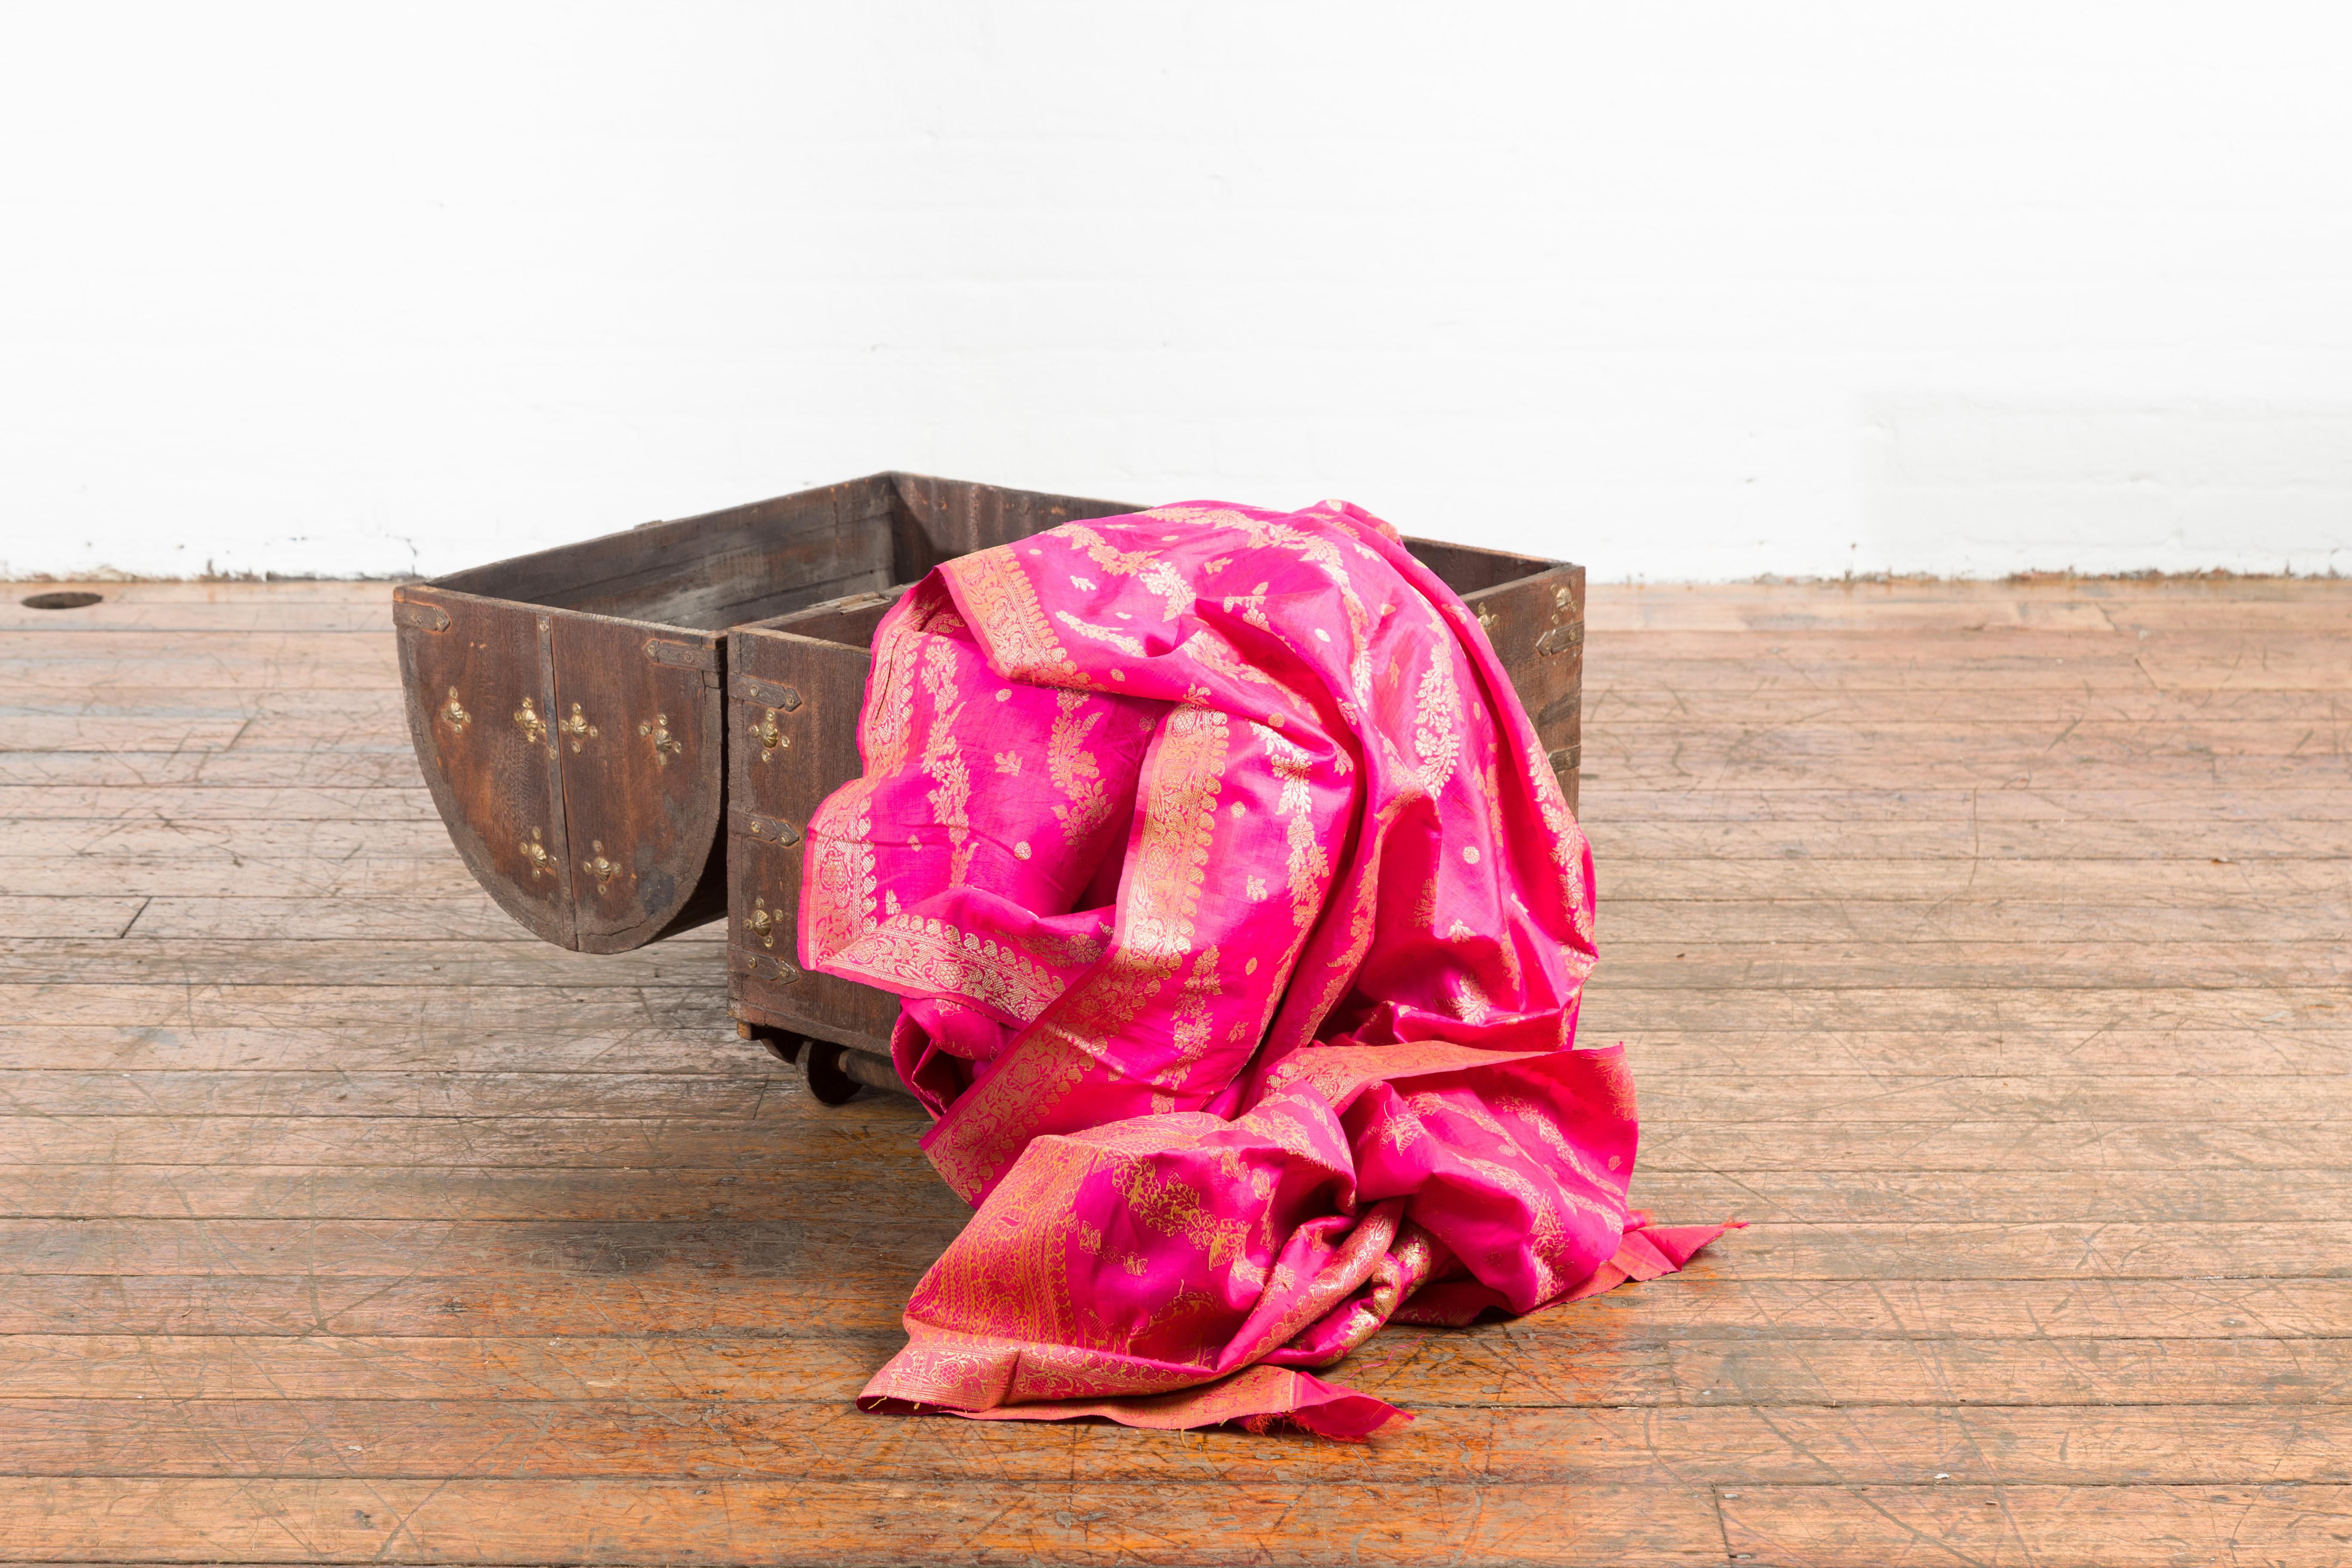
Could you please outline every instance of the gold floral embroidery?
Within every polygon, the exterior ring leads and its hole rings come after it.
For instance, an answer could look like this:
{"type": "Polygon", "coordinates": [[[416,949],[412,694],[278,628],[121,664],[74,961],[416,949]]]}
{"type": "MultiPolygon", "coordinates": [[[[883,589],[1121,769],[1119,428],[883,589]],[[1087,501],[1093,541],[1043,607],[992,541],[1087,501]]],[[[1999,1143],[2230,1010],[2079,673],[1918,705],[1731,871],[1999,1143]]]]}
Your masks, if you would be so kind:
{"type": "MultiPolygon", "coordinates": [[[[968,1203],[979,1203],[991,1185],[1032,1144],[1031,1134],[1038,1121],[1097,1066],[1096,1059],[1061,1036],[1033,1026],[1010,1045],[993,1070],[957,1100],[928,1154],[944,1182],[968,1203]]],[[[1087,985],[1083,982],[1062,994],[1064,1005],[1087,985]]]]}
{"type": "Polygon", "coordinates": [[[1297,1108],[1270,1099],[1237,1120],[1234,1125],[1255,1137],[1262,1137],[1292,1154],[1312,1161],[1322,1158],[1326,1148],[1320,1135],[1325,1129],[1303,1118],[1297,1108]]]}
{"type": "Polygon", "coordinates": [[[1034,931],[1025,939],[1026,948],[1041,961],[1066,969],[1085,968],[1098,961],[1106,950],[1106,931],[1097,930],[1076,935],[1061,935],[1045,931],[1034,931]]]}
{"type": "MultiPolygon", "coordinates": [[[[1140,515],[1159,520],[1234,529],[1244,533],[1253,548],[1277,548],[1295,553],[1318,568],[1338,591],[1349,623],[1350,639],[1348,661],[1349,690],[1359,703],[1369,704],[1371,696],[1370,618],[1337,543],[1283,521],[1255,518],[1233,508],[1213,508],[1180,505],[1157,509],[1140,515]]],[[[1328,521],[1345,526],[1337,514],[1323,514],[1328,521]]]]}
{"type": "Polygon", "coordinates": [[[1280,1047],[1289,1050],[1312,1039],[1327,1016],[1350,988],[1371,943],[1377,908],[1381,867],[1394,802],[1371,816],[1361,830],[1362,853],[1350,892],[1347,933],[1338,951],[1325,960],[1323,988],[1309,1006],[1293,1016],[1280,1047]]]}
{"type": "MultiPolygon", "coordinates": [[[[1550,851],[1573,931],[1589,949],[1594,938],[1592,911],[1584,900],[1583,871],[1586,842],[1538,741],[1531,742],[1526,754],[1526,773],[1535,794],[1537,805],[1549,831],[1550,851]]],[[[1590,970],[1591,959],[1585,952],[1566,954],[1574,972],[1580,973],[1590,970]]]]}
{"type": "Polygon", "coordinates": [[[1031,1145],[1028,1157],[926,1274],[908,1304],[908,1321],[935,1325],[946,1333],[926,1337],[928,1398],[981,1407],[992,1405],[1000,1390],[985,1388],[975,1378],[991,1358],[961,1363],[955,1356],[958,1324],[989,1323],[991,1342],[1062,1342],[1077,1328],[1065,1254],[1079,1221],[1066,1198],[1095,1169],[1101,1155],[1079,1142],[1048,1138],[1031,1145]]]}
{"type": "Polygon", "coordinates": [[[1434,797],[1450,780],[1459,759],[1464,724],[1461,700],[1451,668],[1452,649],[1449,639],[1432,647],[1430,659],[1418,689],[1414,718],[1414,743],[1421,763],[1414,773],[1422,789],[1434,797]]]}
{"type": "Polygon", "coordinates": [[[1538,1299],[1547,1299],[1559,1293],[1565,1285],[1553,1263],[1566,1252],[1567,1233],[1562,1217],[1545,1193],[1524,1174],[1508,1165],[1479,1157],[1456,1144],[1451,1152],[1460,1163],[1519,1200],[1530,1215],[1526,1254],[1536,1274],[1538,1299]]]}
{"type": "Polygon", "coordinates": [[[1404,1204],[1401,1198],[1380,1203],[1357,1217],[1356,1225],[1328,1261],[1276,1318],[1262,1323],[1250,1340],[1235,1342],[1228,1350],[1238,1358],[1254,1361],[1298,1336],[1345,1302],[1375,1274],[1387,1257],[1404,1204]]]}
{"type": "Polygon", "coordinates": [[[1115,806],[1107,791],[1094,755],[1081,747],[1104,715],[1100,707],[1088,710],[1092,700],[1083,690],[1065,689],[1056,692],[1056,712],[1049,734],[1046,757],[1049,778],[1068,798],[1068,804],[1053,806],[1067,842],[1074,846],[1082,843],[1107,823],[1115,806]]]}
{"type": "Polygon", "coordinates": [[[1496,846],[1504,846],[1508,842],[1509,835],[1500,801],[1499,770],[1496,757],[1491,754],[1475,761],[1481,783],[1480,786],[1487,800],[1486,820],[1488,842],[1496,846]]]}
{"type": "Polygon", "coordinates": [[[1223,1268],[1244,1254],[1249,1226],[1247,1219],[1213,1213],[1198,1191],[1174,1175],[1160,1175],[1156,1161],[1121,1153],[1117,1181],[1129,1215],[1143,1227],[1160,1235],[1177,1237],[1203,1253],[1210,1268],[1223,1268]]]}
{"type": "Polygon", "coordinates": [[[1180,999],[1171,1016],[1171,1033],[1179,1060],[1192,1063],[1206,1053],[1213,1041],[1214,1024],[1213,1003],[1223,991],[1218,973],[1220,959],[1218,948],[1212,945],[1200,952],[1181,989],[1180,999]]]}
{"type": "Polygon", "coordinates": [[[928,795],[935,821],[944,828],[950,853],[950,887],[963,886],[977,842],[971,835],[969,817],[971,776],[955,742],[952,728],[964,705],[956,696],[957,663],[952,644],[943,638],[932,638],[925,646],[923,681],[933,700],[932,715],[922,758],[922,768],[935,780],[935,786],[928,795]]]}
{"type": "Polygon", "coordinates": [[[1267,753],[1270,770],[1281,784],[1275,812],[1286,824],[1286,879],[1296,924],[1302,931],[1311,926],[1320,910],[1325,886],[1331,870],[1328,855],[1313,819],[1310,778],[1313,762],[1307,750],[1265,726],[1254,724],[1251,728],[1267,753]]]}
{"type": "Polygon", "coordinates": [[[1146,568],[1139,579],[1140,584],[1162,598],[1164,618],[1173,621],[1194,603],[1193,591],[1180,571],[1171,563],[1158,559],[1146,568]]]}
{"type": "Polygon", "coordinates": [[[875,778],[899,770],[911,747],[913,733],[913,693],[919,654],[936,622],[945,618],[962,625],[946,596],[933,590],[918,592],[903,612],[886,623],[876,642],[866,721],[861,731],[866,777],[875,778]]]}
{"type": "Polygon", "coordinates": [[[1120,934],[1123,945],[1166,966],[1171,973],[1192,952],[1193,915],[1201,894],[1216,824],[1215,809],[1227,762],[1229,721],[1224,713],[1180,706],[1167,712],[1155,762],[1143,784],[1145,822],[1128,874],[1120,934]]]}
{"type": "Polygon", "coordinates": [[[833,798],[839,809],[824,816],[811,830],[804,865],[812,884],[811,921],[803,933],[804,962],[824,963],[873,925],[877,867],[872,845],[869,801],[863,792],[851,799],[846,789],[833,798]],[[839,810],[851,810],[856,814],[844,820],[839,810]]]}
{"type": "Polygon", "coordinates": [[[1265,613],[1265,602],[1269,584],[1261,581],[1249,594],[1225,596],[1222,600],[1222,607],[1228,612],[1238,612],[1246,624],[1263,630],[1271,630],[1270,625],[1265,613]]]}
{"type": "MultiPolygon", "coordinates": [[[[1211,1369],[1196,1358],[1168,1364],[1140,1356],[1084,1346],[1050,1343],[1015,1345],[1011,1397],[1015,1402],[1082,1397],[1108,1388],[1148,1394],[1173,1391],[1199,1383],[1211,1369]]],[[[1202,1299],[1195,1292],[1171,1304],[1178,1310],[1194,1310],[1202,1299]]],[[[1193,1345],[1200,1345],[1200,1336],[1193,1335],[1193,1345]]],[[[1181,1337],[1163,1329],[1168,1338],[1181,1337]]]]}
{"type": "Polygon", "coordinates": [[[1531,1130],[1564,1164],[1604,1195],[1601,1203],[1590,1210],[1622,1221],[1623,1208],[1608,1203],[1607,1195],[1622,1190],[1622,1184],[1594,1166],[1589,1158],[1562,1134],[1549,1108],[1518,1096],[1489,1095],[1489,1102],[1496,1110],[1513,1116],[1531,1130]]]}
{"type": "Polygon", "coordinates": [[[1395,1115],[1387,1120],[1381,1128],[1378,1140],[1380,1145],[1392,1152],[1402,1152],[1428,1136],[1416,1116],[1409,1115],[1395,1115]]]}
{"type": "Polygon", "coordinates": [[[1413,905],[1410,920],[1411,928],[1417,931],[1433,931],[1436,914],[1439,872],[1438,868],[1433,868],[1431,874],[1424,883],[1413,905]]]}
{"type": "MultiPolygon", "coordinates": [[[[1474,1098],[1468,1095],[1446,1096],[1426,1091],[1404,1097],[1418,1116],[1452,1114],[1474,1124],[1492,1141],[1492,1151],[1530,1164],[1541,1164],[1528,1154],[1524,1142],[1474,1098]]],[[[1565,1239],[1560,1218],[1550,1199],[1543,1195],[1523,1173],[1469,1155],[1456,1144],[1455,1152],[1468,1163],[1521,1197],[1539,1218],[1533,1234],[1538,1246],[1556,1246],[1565,1239]]],[[[1573,1187],[1554,1185],[1555,1194],[1570,1205],[1612,1223],[1622,1223],[1622,1209],[1610,1203],[1598,1200],[1573,1187]]],[[[1560,1136],[1540,1115],[1532,1118],[1539,1136],[1548,1130],[1555,1140],[1560,1136]]],[[[1579,1160],[1573,1162],[1580,1172],[1589,1172],[1589,1165],[1579,1160]]]]}
{"type": "MultiPolygon", "coordinates": [[[[1200,1369],[1196,1376],[1209,1373],[1214,1366],[1211,1357],[1216,1332],[1229,1321],[1230,1310],[1223,1292],[1194,1288],[1178,1289],[1132,1327],[1098,1327],[1097,1337],[1128,1342],[1138,1353],[1157,1353],[1200,1369]]],[[[1140,1274],[1148,1265],[1139,1256],[1136,1261],[1144,1266],[1131,1271],[1140,1274]]]]}
{"type": "Polygon", "coordinates": [[[1237,656],[1225,640],[1205,630],[1194,634],[1174,650],[1179,658],[1188,658],[1203,668],[1238,682],[1249,682],[1269,686],[1297,700],[1297,695],[1289,687],[1266,671],[1237,656]]]}
{"type": "Polygon", "coordinates": [[[1009,678],[1050,685],[1077,679],[1077,669],[1055,637],[1034,585],[1009,546],[998,546],[945,562],[939,570],[951,582],[971,611],[974,632],[993,657],[995,665],[1009,678]]]}
{"type": "Polygon", "coordinates": [[[1236,527],[1247,529],[1257,526],[1257,521],[1246,513],[1231,507],[1205,506],[1194,504],[1174,504],[1151,509],[1136,515],[1155,521],[1187,522],[1207,527],[1236,527]]]}
{"type": "Polygon", "coordinates": [[[1060,530],[1064,537],[1079,545],[1097,564],[1112,575],[1136,575],[1144,587],[1163,599],[1164,618],[1173,620],[1193,603],[1194,592],[1179,569],[1151,551],[1123,552],[1115,548],[1100,532],[1082,523],[1072,523],[1060,530]]]}
{"type": "Polygon", "coordinates": [[[1491,1005],[1484,990],[1474,977],[1466,973],[1459,973],[1451,977],[1447,987],[1458,1014],[1465,1021],[1473,1025],[1484,1024],[1491,1015],[1491,1005]]]}
{"type": "Polygon", "coordinates": [[[1091,560],[1113,575],[1136,575],[1155,559],[1154,552],[1148,551],[1123,552],[1117,549],[1096,529],[1082,521],[1063,526],[1060,536],[1081,547],[1091,560]]]}
{"type": "Polygon", "coordinates": [[[866,772],[826,799],[811,819],[804,865],[811,885],[811,921],[803,934],[803,959],[820,964],[877,924],[877,859],[871,841],[873,795],[880,781],[902,769],[914,740],[913,693],[934,628],[962,630],[964,624],[944,595],[933,589],[917,591],[878,630],[860,740],[866,772]]]}
{"type": "Polygon", "coordinates": [[[1062,982],[1013,946],[962,930],[940,919],[907,914],[885,921],[835,956],[833,964],[908,994],[955,994],[1026,1025],[1062,992],[1062,982]]]}
{"type": "Polygon", "coordinates": [[[1214,813],[1228,756],[1228,718],[1220,712],[1179,706],[1169,710],[1142,783],[1143,819],[1128,869],[1115,948],[1039,1016],[992,1073],[964,1095],[929,1152],[942,1178],[969,1200],[1012,1165],[1034,1126],[1095,1067],[1097,1058],[1192,956],[1193,915],[1203,886],[1216,824],[1214,813]]]}
{"type": "Polygon", "coordinates": [[[1131,658],[1140,658],[1145,656],[1145,646],[1137,638],[1111,628],[1087,622],[1067,611],[1055,613],[1055,619],[1080,635],[1103,643],[1131,658]]]}

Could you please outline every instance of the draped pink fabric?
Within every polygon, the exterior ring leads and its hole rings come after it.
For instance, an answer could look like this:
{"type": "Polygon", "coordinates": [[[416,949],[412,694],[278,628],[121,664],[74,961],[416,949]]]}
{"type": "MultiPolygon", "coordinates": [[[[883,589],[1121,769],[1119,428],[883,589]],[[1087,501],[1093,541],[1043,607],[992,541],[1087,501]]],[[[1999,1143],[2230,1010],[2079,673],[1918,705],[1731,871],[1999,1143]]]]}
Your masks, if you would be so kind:
{"type": "Polygon", "coordinates": [[[1633,1088],[1618,1050],[1572,1050],[1579,993],[1594,960],[1591,857],[1525,713],[1475,616],[1377,518],[1339,502],[1291,514],[1193,502],[1066,527],[948,563],[912,589],[879,626],[859,739],[866,773],[826,801],[809,827],[800,919],[804,965],[898,994],[898,1070],[939,1120],[923,1145],[943,1178],[979,1212],[919,1284],[905,1317],[909,1343],[871,1381],[861,1404],[1009,1419],[1099,1415],[1150,1427],[1280,1420],[1339,1437],[1363,1437],[1403,1413],[1316,1377],[1387,1321],[1464,1323],[1489,1308],[1517,1314],[1675,1268],[1721,1229],[1657,1230],[1624,1204],[1638,1138],[1633,1088]]]}

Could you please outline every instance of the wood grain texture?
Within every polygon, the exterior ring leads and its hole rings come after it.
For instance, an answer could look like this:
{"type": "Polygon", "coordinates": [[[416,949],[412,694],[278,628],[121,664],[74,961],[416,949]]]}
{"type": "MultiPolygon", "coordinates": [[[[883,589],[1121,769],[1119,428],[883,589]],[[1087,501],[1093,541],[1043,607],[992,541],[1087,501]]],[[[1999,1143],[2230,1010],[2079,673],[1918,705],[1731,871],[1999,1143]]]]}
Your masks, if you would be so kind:
{"type": "MultiPolygon", "coordinates": [[[[575,946],[572,880],[557,744],[550,731],[556,704],[548,616],[528,605],[463,594],[400,589],[394,613],[421,617],[398,627],[407,726],[416,758],[459,858],[488,894],[526,930],[560,947],[575,946]]],[[[128,750],[152,746],[152,738],[87,733],[87,727],[140,721],[78,721],[74,735],[48,742],[61,749],[128,750]]],[[[331,750],[344,730],[321,731],[297,721],[286,740],[331,750]]],[[[249,742],[253,756],[275,748],[251,732],[268,721],[246,721],[222,752],[249,742]]]]}
{"type": "Polygon", "coordinates": [[[717,638],[598,616],[568,616],[555,621],[551,643],[561,734],[559,746],[574,903],[574,937],[582,951],[607,955],[636,948],[672,925],[702,923],[717,917],[723,908],[722,868],[713,863],[722,809],[723,702],[719,684],[717,638]],[[646,645],[709,659],[711,668],[661,663],[647,656],[646,645]]]}
{"type": "MultiPolygon", "coordinates": [[[[633,1478],[647,1475],[827,1479],[840,1475],[984,1486],[1064,1481],[1075,1472],[1097,1481],[1260,1483],[1360,1480],[1363,1455],[1328,1446],[1215,1431],[1148,1444],[1097,1424],[1038,1430],[998,1423],[876,1421],[835,1402],[591,1397],[506,1402],[468,1398],[270,1400],[0,1399],[0,1469],[14,1475],[97,1478],[235,1477],[264,1472],[313,1479],[633,1478]]],[[[1382,1443],[1384,1460],[1409,1459],[1423,1478],[1448,1484],[1644,1482],[1666,1468],[1696,1468],[1721,1486],[1814,1485],[1834,1472],[1852,1484],[1906,1485],[1940,1473],[1966,1485],[2216,1484],[2240,1477],[2252,1461],[2273,1482],[2328,1482],[2352,1464],[2352,1408],[2170,1405],[2083,1408],[1836,1408],[1741,1405],[1705,1410],[1601,1406],[1436,1406],[1382,1443]]]]}
{"type": "MultiPolygon", "coordinates": [[[[878,1290],[875,1275],[848,1268],[786,1278],[603,1270],[536,1277],[442,1271],[424,1259],[400,1274],[334,1276],[285,1272],[16,1276],[0,1302],[0,1333],[71,1333],[95,1322],[121,1333],[454,1338],[595,1333],[621,1336],[774,1333],[814,1323],[845,1332],[887,1333],[898,1325],[902,1296],[878,1290]]],[[[2014,1279],[1794,1281],[1726,1278],[1718,1272],[1657,1307],[1596,1300],[1571,1325],[1587,1334],[1672,1336],[1684,1340],[2014,1339],[2341,1339],[2352,1302],[2352,1280],[2263,1278],[2048,1281],[2014,1279]]],[[[905,1265],[908,1283],[919,1272],[919,1260],[905,1265]]]]}
{"type": "MultiPolygon", "coordinates": [[[[1418,1420],[1376,1444],[859,1415],[848,1397],[894,1346],[904,1296],[965,1216],[921,1161],[921,1113],[894,1096],[825,1110],[729,1018],[725,930],[605,958],[537,943],[485,897],[451,850],[408,746],[384,584],[122,584],[70,626],[0,606],[0,1563],[2338,1563],[2352,1556],[2352,1018],[2341,936],[2352,914],[2351,590],[2330,583],[2063,583],[1591,590],[1586,611],[1583,810],[1601,865],[1602,962],[1584,1006],[1583,1039],[1627,1042],[1645,1122],[1634,1196],[1667,1219],[1751,1218],[1684,1273],[1515,1323],[1382,1334],[1334,1376],[1400,1399],[1418,1420]]],[[[1003,528],[965,496],[898,488],[936,530],[1003,528]]],[[[809,551],[841,546],[872,498],[793,524],[809,551]]],[[[622,561],[608,602],[652,603],[653,577],[622,561]]]]}
{"type": "MultiPolygon", "coordinates": [[[[381,1163],[384,1143],[398,1137],[374,1121],[329,1138],[304,1118],[307,1163],[245,1165],[184,1163],[199,1149],[169,1148],[173,1163],[129,1163],[131,1134],[116,1142],[117,1159],[101,1164],[0,1163],[0,1218],[409,1218],[444,1215],[471,1219],[779,1219],[856,1198],[877,1185],[905,1183],[912,1173],[905,1147],[806,1154],[787,1169],[769,1163],[747,1169],[740,1128],[722,1123],[698,1127],[704,1166],[524,1168],[453,1164],[421,1170],[381,1163]]],[[[2148,1214],[2174,1222],[2328,1221],[2352,1211],[2352,1170],[2305,1169],[2287,1192],[2266,1172],[2231,1169],[2158,1172],[1977,1173],[1964,1184],[1931,1172],[1680,1171],[1663,1162],[1641,1171],[1633,1193],[1635,1204],[1666,1214],[1738,1212],[1750,1217],[1910,1224],[2101,1220],[2135,1197],[2148,1214]]]]}

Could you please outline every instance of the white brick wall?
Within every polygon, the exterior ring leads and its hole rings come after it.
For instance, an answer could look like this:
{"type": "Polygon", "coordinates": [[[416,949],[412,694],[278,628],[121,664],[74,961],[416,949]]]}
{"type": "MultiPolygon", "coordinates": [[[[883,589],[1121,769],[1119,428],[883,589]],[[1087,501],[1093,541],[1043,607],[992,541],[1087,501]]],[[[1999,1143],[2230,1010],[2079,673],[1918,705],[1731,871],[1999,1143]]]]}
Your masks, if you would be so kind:
{"type": "Polygon", "coordinates": [[[1734,578],[1769,572],[2352,568],[2352,115],[2343,12],[2313,7],[1129,4],[640,5],[8,7],[0,10],[0,574],[428,571],[891,466],[1148,500],[1210,494],[1279,505],[1344,494],[1413,530],[1572,556],[1606,579],[1734,578]]]}

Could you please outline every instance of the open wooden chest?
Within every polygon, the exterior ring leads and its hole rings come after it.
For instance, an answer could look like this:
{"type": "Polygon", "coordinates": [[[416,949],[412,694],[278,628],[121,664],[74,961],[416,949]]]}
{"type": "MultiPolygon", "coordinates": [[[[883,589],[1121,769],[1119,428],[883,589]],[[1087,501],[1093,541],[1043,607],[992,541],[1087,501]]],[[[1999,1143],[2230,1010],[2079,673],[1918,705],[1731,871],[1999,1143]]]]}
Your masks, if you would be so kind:
{"type": "MultiPolygon", "coordinates": [[[[856,738],[875,627],[899,594],[941,561],[1077,520],[1139,510],[1138,506],[890,473],[538,552],[396,590],[394,612],[412,736],[429,787],[459,851],[490,895],[530,931],[566,948],[615,952],[726,913],[731,1011],[744,1029],[796,1059],[803,1037],[828,1047],[811,1056],[812,1084],[895,1083],[882,1060],[898,1007],[894,995],[798,968],[801,833],[818,803],[860,771],[856,738]]],[[[1574,564],[1411,539],[1408,546],[1469,604],[1509,671],[1572,805],[1578,793],[1584,571],[1574,564]]]]}

